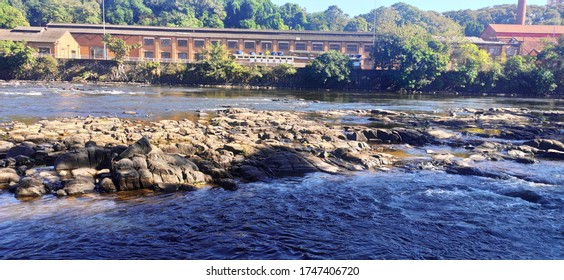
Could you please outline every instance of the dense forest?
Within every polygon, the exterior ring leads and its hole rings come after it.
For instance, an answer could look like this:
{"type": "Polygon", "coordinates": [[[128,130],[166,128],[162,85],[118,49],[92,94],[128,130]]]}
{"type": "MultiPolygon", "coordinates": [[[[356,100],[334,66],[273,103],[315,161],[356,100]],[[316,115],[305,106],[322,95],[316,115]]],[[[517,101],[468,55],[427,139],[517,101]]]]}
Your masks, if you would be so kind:
{"type": "MultiPolygon", "coordinates": [[[[110,24],[147,25],[190,27],[241,28],[256,29],[350,31],[360,31],[387,30],[391,27],[412,24],[421,26],[434,35],[448,36],[455,35],[479,36],[488,23],[513,23],[515,18],[516,5],[501,5],[474,10],[463,10],[440,13],[422,10],[404,3],[398,3],[388,7],[381,7],[360,15],[350,16],[337,6],[331,6],[321,12],[309,12],[301,5],[289,3],[279,6],[267,0],[105,0],[106,21],[110,24]]],[[[102,0],[0,0],[0,28],[12,28],[19,25],[43,26],[50,22],[102,24],[102,0]]],[[[528,10],[528,23],[535,24],[564,25],[564,5],[555,6],[541,6],[529,5],[528,10]]]]}

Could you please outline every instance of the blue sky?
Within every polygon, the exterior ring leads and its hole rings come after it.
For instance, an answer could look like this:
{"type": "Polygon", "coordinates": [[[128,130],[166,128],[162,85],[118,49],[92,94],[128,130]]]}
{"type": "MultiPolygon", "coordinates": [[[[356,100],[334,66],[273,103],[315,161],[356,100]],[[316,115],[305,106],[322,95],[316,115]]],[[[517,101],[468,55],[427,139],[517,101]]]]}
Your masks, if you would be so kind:
{"type": "MultiPolygon", "coordinates": [[[[289,2],[298,4],[306,8],[308,12],[316,12],[325,10],[328,6],[335,5],[339,6],[344,11],[351,16],[367,13],[368,12],[375,7],[388,6],[398,2],[403,2],[417,7],[424,10],[432,10],[440,12],[464,9],[476,9],[484,7],[505,4],[516,4],[519,0],[453,0],[394,0],[272,0],[274,4],[282,5],[289,2]]],[[[548,2],[545,0],[528,0],[527,3],[531,5],[544,5],[548,2]]]]}

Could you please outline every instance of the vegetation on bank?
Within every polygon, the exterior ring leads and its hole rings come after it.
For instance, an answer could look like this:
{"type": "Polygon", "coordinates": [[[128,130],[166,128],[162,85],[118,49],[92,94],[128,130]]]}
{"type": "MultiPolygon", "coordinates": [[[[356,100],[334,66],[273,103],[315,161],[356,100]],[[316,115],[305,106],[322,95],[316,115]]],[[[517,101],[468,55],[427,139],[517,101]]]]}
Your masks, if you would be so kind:
{"type": "Polygon", "coordinates": [[[120,39],[107,37],[108,47],[119,54],[114,60],[106,61],[84,60],[57,60],[51,57],[34,57],[34,50],[22,43],[0,40],[0,79],[60,80],[78,82],[94,81],[111,82],[136,82],[164,84],[254,86],[277,87],[345,89],[353,89],[387,91],[419,91],[472,92],[476,93],[497,92],[531,95],[564,95],[564,36],[556,44],[548,42],[546,48],[536,57],[513,56],[493,58],[475,45],[464,41],[444,42],[431,35],[419,26],[409,25],[396,28],[378,35],[372,56],[376,66],[375,70],[355,70],[347,55],[332,51],[322,54],[305,68],[297,68],[286,64],[270,67],[239,65],[222,45],[213,45],[200,54],[203,59],[196,63],[124,62],[124,58],[134,46],[128,46],[120,39]]]}

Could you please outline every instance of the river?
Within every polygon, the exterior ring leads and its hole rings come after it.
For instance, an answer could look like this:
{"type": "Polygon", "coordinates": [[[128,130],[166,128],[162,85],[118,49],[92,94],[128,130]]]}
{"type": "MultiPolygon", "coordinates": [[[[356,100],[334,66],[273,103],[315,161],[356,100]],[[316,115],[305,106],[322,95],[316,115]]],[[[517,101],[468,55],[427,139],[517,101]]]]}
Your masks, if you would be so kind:
{"type": "MultiPolygon", "coordinates": [[[[0,259],[564,259],[564,167],[561,161],[542,160],[536,165],[526,165],[507,161],[482,163],[484,168],[490,170],[510,170],[514,174],[526,175],[502,180],[424,170],[393,170],[337,175],[315,173],[305,177],[241,184],[237,192],[216,188],[204,188],[196,191],[165,194],[124,193],[61,198],[50,196],[28,201],[19,201],[7,192],[0,194],[0,259]],[[528,200],[514,193],[532,194],[536,199],[528,200]]],[[[177,118],[203,111],[211,111],[229,106],[269,110],[289,110],[310,111],[338,109],[380,109],[410,111],[447,111],[451,108],[525,107],[534,109],[555,110],[562,108],[564,102],[560,100],[490,97],[399,96],[351,93],[223,90],[162,87],[126,86],[3,84],[0,88],[0,122],[74,116],[113,116],[147,119],[177,118]]],[[[436,150],[446,147],[430,147],[436,150]]]]}

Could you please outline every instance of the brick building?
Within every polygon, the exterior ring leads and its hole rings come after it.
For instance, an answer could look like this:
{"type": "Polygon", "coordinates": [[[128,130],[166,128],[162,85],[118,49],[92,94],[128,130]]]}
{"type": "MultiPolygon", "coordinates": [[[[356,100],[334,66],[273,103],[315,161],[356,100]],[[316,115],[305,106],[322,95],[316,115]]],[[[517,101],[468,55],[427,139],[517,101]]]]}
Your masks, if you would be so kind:
{"type": "Polygon", "coordinates": [[[507,52],[508,54],[516,52],[520,55],[535,55],[542,51],[546,42],[556,42],[564,33],[564,26],[548,25],[523,25],[501,24],[489,24],[481,35],[482,39],[490,41],[497,41],[507,43],[516,47],[516,49],[509,49],[507,52]]]}
{"type": "MultiPolygon", "coordinates": [[[[80,46],[80,54],[83,59],[99,59],[104,58],[104,49],[102,39],[104,33],[123,39],[129,44],[138,44],[142,47],[131,52],[129,59],[134,60],[149,60],[190,62],[199,60],[199,54],[205,47],[215,43],[223,44],[237,59],[242,64],[271,64],[288,63],[300,67],[312,60],[320,54],[331,50],[335,50],[349,55],[357,68],[370,69],[373,64],[370,58],[370,53],[373,46],[373,34],[366,32],[336,32],[261,30],[196,28],[138,26],[102,25],[78,24],[65,24],[54,23],[46,25],[48,30],[64,30],[70,32],[80,46]]],[[[108,53],[109,59],[114,55],[108,53]]]]}

